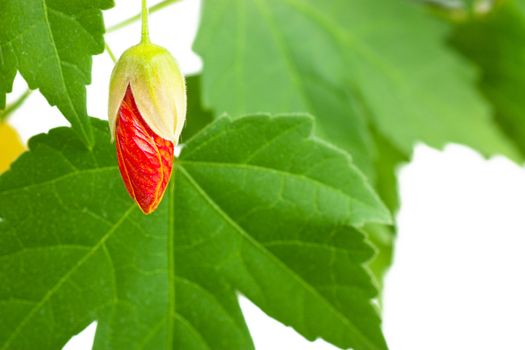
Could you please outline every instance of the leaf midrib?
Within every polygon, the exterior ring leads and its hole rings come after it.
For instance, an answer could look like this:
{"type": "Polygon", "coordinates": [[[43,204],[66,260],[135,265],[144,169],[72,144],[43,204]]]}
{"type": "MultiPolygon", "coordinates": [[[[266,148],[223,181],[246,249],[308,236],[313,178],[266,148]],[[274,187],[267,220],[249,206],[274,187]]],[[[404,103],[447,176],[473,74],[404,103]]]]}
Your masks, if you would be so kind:
{"type": "MultiPolygon", "coordinates": [[[[189,164],[201,165],[208,167],[222,167],[254,170],[255,171],[272,173],[281,176],[298,178],[307,181],[336,193],[346,198],[351,209],[351,203],[354,202],[358,203],[365,207],[375,211],[376,208],[356,198],[351,197],[348,193],[343,192],[340,188],[334,187],[307,176],[303,174],[288,172],[278,169],[265,167],[253,164],[243,163],[214,162],[208,161],[181,160],[179,165],[182,169],[184,163],[189,164]]],[[[377,219],[373,222],[382,223],[388,223],[387,221],[377,219]]],[[[362,222],[348,222],[348,224],[358,225],[362,222]]]]}
{"type": "Polygon", "coordinates": [[[175,201],[175,182],[173,177],[177,174],[174,171],[174,174],[169,185],[168,204],[168,220],[167,243],[167,254],[168,264],[167,268],[168,272],[168,289],[167,332],[168,341],[167,345],[169,350],[171,348],[174,341],[174,318],[176,315],[176,306],[175,299],[176,295],[175,282],[175,250],[175,237],[174,239],[175,231],[174,213],[175,201]]]}
{"type": "Polygon", "coordinates": [[[119,167],[115,166],[108,166],[106,167],[95,168],[89,169],[84,169],[70,172],[64,175],[59,176],[45,181],[30,184],[19,187],[13,188],[12,187],[5,191],[0,190],[0,195],[11,194],[9,193],[25,190],[29,190],[37,187],[54,184],[58,182],[80,174],[85,175],[83,174],[96,173],[101,173],[110,170],[115,170],[119,167]]]}
{"type": "Polygon", "coordinates": [[[52,48],[54,53],[54,57],[56,58],[59,71],[60,81],[68,103],[69,107],[70,107],[74,117],[82,131],[83,135],[87,139],[89,139],[88,134],[85,129],[85,125],[81,122],[80,117],[75,108],[67,87],[63,70],[62,65],[62,61],[58,52],[57,47],[54,36],[51,29],[51,24],[49,18],[48,11],[48,7],[50,8],[47,3],[48,0],[42,0],[42,5],[44,12],[45,17],[44,18],[50,41],[52,42],[52,48]]]}

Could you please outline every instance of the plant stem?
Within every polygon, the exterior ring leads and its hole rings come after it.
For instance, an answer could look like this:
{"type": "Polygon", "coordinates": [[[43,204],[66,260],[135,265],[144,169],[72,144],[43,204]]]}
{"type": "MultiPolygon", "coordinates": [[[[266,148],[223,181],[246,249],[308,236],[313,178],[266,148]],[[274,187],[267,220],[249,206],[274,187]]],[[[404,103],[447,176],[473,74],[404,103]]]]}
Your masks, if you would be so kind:
{"type": "Polygon", "coordinates": [[[148,17],[148,13],[147,0],[142,0],[142,13],[141,11],[142,19],[142,28],[141,43],[149,43],[149,30],[148,17]]]}
{"type": "Polygon", "coordinates": [[[113,62],[114,63],[116,63],[116,58],[114,54],[107,43],[106,41],[105,46],[105,48],[113,62]]]}
{"type": "MultiPolygon", "coordinates": [[[[175,211],[175,189],[174,172],[173,174],[169,186],[167,195],[169,200],[168,207],[169,208],[167,240],[168,270],[168,291],[169,301],[168,320],[170,320],[168,323],[169,329],[173,329],[173,319],[172,315],[175,315],[176,309],[175,271],[175,223],[174,215],[175,211]]],[[[168,344],[173,344],[173,331],[168,331],[168,344]]]]}
{"type": "MultiPolygon", "coordinates": [[[[107,28],[106,33],[110,33],[120,29],[129,25],[141,19],[142,15],[142,13],[140,13],[136,15],[116,24],[112,26],[107,28]]],[[[150,7],[148,10],[149,13],[152,14],[166,7],[179,1],[181,0],[164,0],[157,4],[150,7]]]]}
{"type": "Polygon", "coordinates": [[[9,116],[11,114],[22,105],[32,92],[32,90],[28,89],[17,99],[17,100],[10,104],[6,106],[5,110],[0,110],[0,122],[2,122],[6,120],[9,116]]]}

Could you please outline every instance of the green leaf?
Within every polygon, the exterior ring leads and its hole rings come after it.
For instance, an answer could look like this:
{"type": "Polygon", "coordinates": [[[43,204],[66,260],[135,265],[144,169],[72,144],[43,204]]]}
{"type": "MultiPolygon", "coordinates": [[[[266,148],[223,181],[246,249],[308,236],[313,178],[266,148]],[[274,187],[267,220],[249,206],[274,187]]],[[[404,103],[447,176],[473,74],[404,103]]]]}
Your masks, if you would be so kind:
{"type": "Polygon", "coordinates": [[[467,21],[457,24],[451,39],[452,44],[462,53],[480,67],[483,74],[480,83],[482,91],[495,108],[497,120],[510,138],[518,145],[522,153],[525,154],[525,71],[522,67],[525,67],[525,4],[520,1],[505,1],[488,14],[472,17],[467,21]]]}
{"type": "MultiPolygon", "coordinates": [[[[423,5],[403,0],[364,1],[360,0],[282,0],[204,1],[203,19],[194,48],[205,59],[202,76],[204,104],[219,114],[226,112],[238,115],[260,111],[307,111],[315,116],[319,127],[318,134],[350,152],[361,169],[375,186],[382,198],[394,212],[397,207],[397,185],[394,171],[401,162],[409,158],[415,143],[424,142],[436,148],[451,142],[466,144],[486,154],[500,153],[519,160],[520,155],[491,118],[490,107],[475,88],[476,71],[446,45],[449,27],[429,15],[423,5]]],[[[369,226],[365,231],[380,251],[370,265],[379,283],[389,264],[394,237],[392,227],[369,226]]]]}
{"type": "MultiPolygon", "coordinates": [[[[400,203],[397,179],[397,172],[402,163],[408,163],[409,159],[392,145],[378,133],[374,131],[374,139],[378,149],[378,157],[376,160],[375,168],[377,173],[375,184],[376,189],[381,198],[392,213],[397,214],[400,203]]],[[[373,273],[379,286],[380,292],[382,289],[384,276],[391,264],[395,238],[395,227],[390,226],[372,224],[366,227],[366,231],[370,240],[377,249],[377,253],[369,263],[370,269],[373,273]]]]}
{"type": "Polygon", "coordinates": [[[370,136],[364,120],[351,110],[356,107],[351,95],[361,95],[379,132],[405,155],[409,155],[415,142],[422,141],[436,148],[450,142],[466,144],[487,154],[502,153],[518,159],[516,151],[492,121],[488,105],[474,88],[475,72],[446,46],[447,26],[430,17],[419,4],[398,0],[365,1],[361,0],[251,0],[239,1],[205,1],[203,19],[195,47],[204,60],[203,82],[205,103],[219,113],[226,111],[235,115],[264,110],[275,111],[308,111],[318,118],[322,135],[351,151],[360,166],[369,160],[370,136]]]}
{"type": "Polygon", "coordinates": [[[211,111],[203,107],[201,99],[201,75],[192,76],[186,77],[187,103],[187,117],[181,137],[181,142],[188,140],[198,132],[214,120],[214,116],[211,111]]]}
{"type": "Polygon", "coordinates": [[[221,118],[193,137],[185,146],[175,165],[174,177],[162,204],[154,214],[144,217],[127,195],[117,169],[113,146],[108,143],[109,137],[107,123],[93,119],[96,144],[92,151],[87,150],[69,128],[60,128],[31,139],[29,149],[0,180],[0,349],[56,349],[93,320],[99,321],[95,349],[253,349],[252,343],[237,302],[237,292],[244,294],[271,316],[293,327],[309,339],[321,337],[341,347],[360,349],[386,349],[377,313],[371,302],[377,292],[364,265],[374,252],[357,228],[369,222],[390,223],[390,215],[346,154],[312,137],[312,119],[304,116],[254,116],[239,119],[221,118]]]}
{"type": "Polygon", "coordinates": [[[365,173],[371,174],[373,145],[366,123],[352,103],[352,89],[346,74],[347,67],[339,52],[340,48],[329,33],[319,29],[297,13],[293,7],[282,1],[263,1],[250,0],[241,2],[231,1],[204,1],[204,13],[195,48],[205,61],[202,80],[204,104],[212,109],[219,115],[225,112],[236,115],[262,111],[275,112],[308,112],[318,117],[317,133],[327,138],[345,150],[351,150],[355,161],[365,173]]]}
{"type": "Polygon", "coordinates": [[[104,27],[101,10],[113,7],[113,0],[74,1],[68,0],[32,0],[28,1],[12,0],[1,0],[0,8],[0,110],[6,105],[6,93],[11,92],[14,78],[18,70],[32,89],[39,89],[51,105],[56,105],[87,144],[92,144],[93,138],[87,114],[85,85],[91,83],[91,56],[104,51],[104,27]]]}

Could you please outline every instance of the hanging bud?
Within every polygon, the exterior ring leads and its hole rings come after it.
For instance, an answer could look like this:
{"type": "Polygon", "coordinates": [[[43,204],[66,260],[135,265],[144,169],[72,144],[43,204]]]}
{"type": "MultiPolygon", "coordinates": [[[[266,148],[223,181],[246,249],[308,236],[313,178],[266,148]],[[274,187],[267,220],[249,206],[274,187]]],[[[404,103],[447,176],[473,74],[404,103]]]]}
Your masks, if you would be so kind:
{"type": "Polygon", "coordinates": [[[184,78],[175,61],[168,51],[150,43],[143,30],[143,39],[141,43],[127,50],[117,62],[111,77],[109,103],[109,122],[112,139],[116,141],[119,168],[128,192],[145,214],[149,214],[157,208],[161,201],[171,175],[174,152],[174,147],[177,143],[185,121],[186,109],[186,95],[184,78]]]}

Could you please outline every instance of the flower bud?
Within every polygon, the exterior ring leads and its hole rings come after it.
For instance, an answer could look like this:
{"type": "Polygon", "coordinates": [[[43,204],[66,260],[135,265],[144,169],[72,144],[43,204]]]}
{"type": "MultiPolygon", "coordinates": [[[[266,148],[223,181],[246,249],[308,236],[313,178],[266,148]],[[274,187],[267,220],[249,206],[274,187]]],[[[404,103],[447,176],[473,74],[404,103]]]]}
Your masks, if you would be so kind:
{"type": "Polygon", "coordinates": [[[170,178],[173,161],[174,146],[178,141],[185,121],[186,109],[186,95],[184,78],[172,56],[164,49],[146,41],[127,50],[117,62],[111,77],[109,103],[109,122],[112,140],[116,140],[116,144],[119,168],[129,194],[138,204],[144,213],[148,214],[155,210],[161,201],[170,178]]]}

